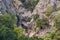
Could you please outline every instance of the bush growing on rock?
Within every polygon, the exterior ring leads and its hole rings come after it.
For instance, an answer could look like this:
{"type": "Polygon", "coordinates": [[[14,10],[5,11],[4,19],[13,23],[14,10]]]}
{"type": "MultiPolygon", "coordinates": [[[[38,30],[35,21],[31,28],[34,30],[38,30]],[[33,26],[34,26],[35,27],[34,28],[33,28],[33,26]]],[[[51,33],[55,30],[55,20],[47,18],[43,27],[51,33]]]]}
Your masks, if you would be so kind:
{"type": "Polygon", "coordinates": [[[22,0],[21,0],[25,8],[31,11],[33,11],[33,10],[39,1],[40,0],[24,0],[26,1],[22,0]]]}
{"type": "Polygon", "coordinates": [[[49,21],[47,19],[43,18],[44,19],[37,19],[36,22],[36,26],[39,27],[48,27],[49,25],[49,21]]]}
{"type": "Polygon", "coordinates": [[[54,7],[47,7],[46,11],[45,12],[46,15],[49,16],[50,16],[51,13],[55,11],[53,8],[54,7]]]}

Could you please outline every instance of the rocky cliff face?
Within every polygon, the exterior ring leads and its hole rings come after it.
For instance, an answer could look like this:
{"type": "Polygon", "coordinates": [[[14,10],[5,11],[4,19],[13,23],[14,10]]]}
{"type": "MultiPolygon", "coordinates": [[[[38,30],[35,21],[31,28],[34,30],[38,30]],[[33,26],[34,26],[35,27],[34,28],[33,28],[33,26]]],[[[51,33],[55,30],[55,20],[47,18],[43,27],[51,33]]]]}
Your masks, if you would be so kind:
{"type": "Polygon", "coordinates": [[[57,13],[56,12],[59,12],[60,11],[60,0],[39,0],[38,4],[36,6],[35,9],[33,10],[32,15],[38,13],[40,16],[41,19],[44,16],[44,17],[47,17],[51,25],[53,25],[52,20],[50,18],[57,13]],[[46,12],[50,13],[50,15],[48,16],[46,15],[46,12]],[[52,11],[51,11],[52,10],[52,11]],[[50,12],[51,12],[51,13],[50,12]],[[55,13],[55,14],[54,14],[55,13]]]}
{"type": "MultiPolygon", "coordinates": [[[[60,7],[60,0],[40,0],[36,6],[33,12],[35,14],[36,13],[41,14],[39,13],[44,13],[47,8],[50,7],[55,8],[53,9],[60,7]]],[[[48,10],[49,10],[49,9],[48,8],[48,10]]]]}
{"type": "Polygon", "coordinates": [[[22,13],[22,16],[26,16],[29,14],[26,15],[26,13],[30,13],[30,11],[29,11],[23,7],[23,3],[22,5],[21,1],[17,0],[0,0],[0,11],[1,9],[0,13],[3,12],[5,13],[6,12],[20,14],[18,13],[22,13]],[[25,15],[23,15],[24,13],[25,15]]]}
{"type": "MultiPolygon", "coordinates": [[[[7,12],[5,11],[12,13],[18,13],[16,14],[22,13],[22,16],[30,16],[31,14],[31,10],[30,12],[27,8],[26,10],[25,8],[21,1],[19,0],[0,0],[0,13],[3,12],[7,12]]],[[[60,7],[60,0],[39,0],[39,1],[36,6],[32,13],[32,14],[39,13],[39,14],[44,12],[46,9],[46,8],[50,6],[51,7],[55,8],[60,7]]]]}
{"type": "MultiPolygon", "coordinates": [[[[28,13],[30,14],[32,12],[27,10],[29,9],[24,9],[26,8],[22,6],[24,6],[20,0],[0,0],[0,14],[2,10],[3,12],[8,11],[11,13],[17,13],[24,12],[25,14],[28,13]]],[[[39,0],[39,1],[36,6],[32,13],[37,13],[44,12],[47,7],[50,6],[54,8],[59,7],[60,7],[60,0],[39,0]]],[[[24,16],[25,16],[25,15],[24,14],[24,16]]]]}
{"type": "MultiPolygon", "coordinates": [[[[23,22],[21,22],[23,18],[24,20],[28,17],[31,17],[33,15],[37,13],[37,15],[38,13],[41,19],[44,15],[45,17],[50,18],[52,14],[53,15],[55,15],[53,14],[59,11],[60,11],[60,0],[39,0],[39,1],[36,6],[34,10],[32,11],[34,12],[32,12],[24,7],[23,2],[22,4],[21,0],[0,0],[0,14],[6,13],[7,12],[13,14],[13,13],[17,15],[18,16],[17,23],[18,23],[17,26],[18,24],[21,25],[21,23],[25,24],[24,25],[26,24],[26,26],[32,25],[31,24],[33,21],[33,19],[29,22],[24,22],[26,21],[23,22]],[[57,9],[53,11],[49,17],[47,16],[46,15],[46,13],[45,15],[46,10],[50,10],[49,8],[57,9]],[[47,9],[47,8],[48,8],[49,9],[47,9]],[[19,20],[18,21],[18,19],[19,19],[19,20]]],[[[49,18],[50,22],[51,22],[51,20],[49,18]]],[[[28,0],[26,0],[26,1],[27,1],[28,0]]],[[[33,24],[34,24],[35,23],[33,23],[33,24]]],[[[52,23],[50,23],[50,24],[51,24],[52,23]]]]}
{"type": "Polygon", "coordinates": [[[0,0],[0,9],[1,11],[0,12],[3,13],[7,12],[11,13],[15,13],[14,8],[12,4],[12,0],[7,1],[9,0],[0,0]]]}
{"type": "MultiPolygon", "coordinates": [[[[27,16],[31,15],[31,12],[24,8],[22,2],[18,0],[0,0],[0,14],[6,13],[7,11],[7,13],[16,14],[18,18],[17,20],[19,25],[20,25],[20,23],[18,19],[21,19],[21,17],[27,17],[27,16]]],[[[22,18],[22,19],[23,19],[24,18],[22,18]]]]}

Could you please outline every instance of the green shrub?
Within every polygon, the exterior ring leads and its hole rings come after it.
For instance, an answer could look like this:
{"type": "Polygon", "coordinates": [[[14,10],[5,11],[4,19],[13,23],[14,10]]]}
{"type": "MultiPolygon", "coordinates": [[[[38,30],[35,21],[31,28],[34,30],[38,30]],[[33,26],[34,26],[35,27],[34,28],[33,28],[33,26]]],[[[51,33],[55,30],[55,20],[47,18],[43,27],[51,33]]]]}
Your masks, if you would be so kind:
{"type": "Polygon", "coordinates": [[[12,16],[9,14],[2,14],[4,15],[0,15],[0,40],[19,40],[19,38],[23,35],[24,31],[22,28],[18,27],[15,25],[14,24],[13,16],[12,16]]]}
{"type": "Polygon", "coordinates": [[[24,1],[22,0],[22,2],[25,8],[29,10],[33,11],[33,10],[39,1],[40,0],[26,0],[24,1]]]}
{"type": "Polygon", "coordinates": [[[54,10],[59,11],[60,9],[60,7],[59,7],[54,10]]]}
{"type": "Polygon", "coordinates": [[[46,15],[48,16],[52,15],[50,14],[56,10],[52,8],[54,7],[47,7],[46,11],[45,12],[46,15]]]}
{"type": "Polygon", "coordinates": [[[35,21],[39,18],[39,14],[34,14],[33,17],[34,21],[35,21]]]}
{"type": "Polygon", "coordinates": [[[13,28],[14,21],[13,21],[12,17],[8,14],[2,14],[4,15],[0,15],[0,25],[3,25],[9,28],[13,28]]]}
{"type": "Polygon", "coordinates": [[[0,15],[0,40],[42,40],[40,37],[40,39],[37,37],[31,37],[31,38],[27,36],[24,35],[25,31],[23,28],[18,27],[15,25],[14,24],[12,16],[8,14],[2,14],[4,15],[0,15]]]}
{"type": "Polygon", "coordinates": [[[45,40],[43,38],[33,37],[22,36],[22,38],[21,36],[19,40],[45,40]]]}
{"type": "Polygon", "coordinates": [[[2,14],[4,15],[0,15],[0,40],[17,40],[17,37],[15,32],[14,31],[14,23],[12,17],[8,14],[2,14]]]}
{"type": "Polygon", "coordinates": [[[41,19],[37,19],[36,22],[36,26],[39,27],[47,26],[48,28],[49,24],[49,21],[45,18],[41,19]]]}
{"type": "Polygon", "coordinates": [[[44,40],[59,40],[60,38],[60,32],[55,25],[53,28],[52,26],[52,29],[49,33],[45,34],[44,38],[43,36],[44,40]]]}
{"type": "Polygon", "coordinates": [[[58,14],[53,17],[55,18],[53,18],[55,22],[55,27],[56,25],[59,29],[60,27],[60,13],[58,13],[58,14]]]}
{"type": "Polygon", "coordinates": [[[30,16],[29,18],[28,16],[27,21],[30,22],[31,20],[30,16]]]}

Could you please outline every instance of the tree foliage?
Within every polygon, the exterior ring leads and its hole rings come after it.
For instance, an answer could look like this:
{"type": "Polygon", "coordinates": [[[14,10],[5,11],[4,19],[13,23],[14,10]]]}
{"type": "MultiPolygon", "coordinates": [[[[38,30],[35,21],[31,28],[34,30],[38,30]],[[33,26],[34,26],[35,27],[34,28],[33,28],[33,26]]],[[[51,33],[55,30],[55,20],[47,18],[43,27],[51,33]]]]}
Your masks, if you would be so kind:
{"type": "Polygon", "coordinates": [[[49,25],[49,21],[45,18],[41,19],[37,19],[36,22],[36,26],[39,27],[45,27],[43,26],[48,27],[49,25]]]}
{"type": "Polygon", "coordinates": [[[58,31],[58,30],[55,25],[54,27],[52,27],[53,30],[44,36],[44,40],[59,40],[60,38],[60,31],[58,31]]]}
{"type": "Polygon", "coordinates": [[[9,15],[11,14],[2,14],[4,15],[0,15],[0,40],[44,40],[42,38],[34,37],[29,37],[24,35],[25,31],[23,28],[19,27],[17,27],[14,23],[12,16],[9,15]]]}
{"type": "Polygon", "coordinates": [[[11,16],[7,14],[2,14],[4,15],[0,15],[0,25],[3,25],[9,28],[13,28],[13,24],[14,24],[13,20],[11,16]]]}
{"type": "Polygon", "coordinates": [[[60,28],[60,13],[58,13],[58,14],[54,16],[55,26],[58,26],[56,27],[60,28]]]}
{"type": "Polygon", "coordinates": [[[0,40],[16,40],[16,35],[13,30],[14,30],[14,24],[13,20],[9,14],[2,14],[4,15],[0,15],[0,40]]]}
{"type": "Polygon", "coordinates": [[[24,30],[15,26],[14,25],[13,17],[9,14],[2,14],[4,15],[0,15],[0,40],[18,40],[18,37],[24,33],[22,33],[23,31],[24,30]],[[19,36],[19,34],[20,34],[20,35],[19,36]]]}
{"type": "Polygon", "coordinates": [[[33,17],[34,21],[35,21],[39,18],[39,14],[34,14],[33,17]]]}
{"type": "Polygon", "coordinates": [[[47,7],[46,11],[45,12],[46,15],[48,16],[52,15],[50,14],[56,10],[52,8],[54,7],[47,7]]]}
{"type": "Polygon", "coordinates": [[[33,10],[39,1],[40,0],[21,0],[25,8],[29,10],[33,11],[33,10]]]}

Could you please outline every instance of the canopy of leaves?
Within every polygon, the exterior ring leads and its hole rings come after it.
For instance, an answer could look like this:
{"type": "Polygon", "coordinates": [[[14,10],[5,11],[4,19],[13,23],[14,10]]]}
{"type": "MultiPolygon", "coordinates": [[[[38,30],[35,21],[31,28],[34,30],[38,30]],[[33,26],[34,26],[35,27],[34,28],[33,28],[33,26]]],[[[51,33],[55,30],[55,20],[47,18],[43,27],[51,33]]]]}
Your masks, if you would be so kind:
{"type": "Polygon", "coordinates": [[[29,10],[33,11],[33,10],[39,1],[40,0],[21,0],[25,8],[29,10]]]}
{"type": "Polygon", "coordinates": [[[60,40],[60,31],[58,31],[58,30],[55,25],[54,27],[52,27],[53,30],[44,36],[44,40],[60,40]]]}
{"type": "Polygon", "coordinates": [[[51,13],[55,11],[56,10],[52,8],[54,7],[47,7],[47,8],[45,12],[46,15],[49,16],[50,16],[51,13]]]}
{"type": "Polygon", "coordinates": [[[41,19],[37,19],[36,22],[36,26],[39,27],[47,26],[48,28],[49,24],[49,21],[45,18],[41,19]]]}
{"type": "Polygon", "coordinates": [[[45,40],[43,38],[33,37],[28,37],[24,36],[23,38],[23,36],[18,40],[45,40]]]}
{"type": "Polygon", "coordinates": [[[0,15],[0,40],[44,40],[41,38],[35,37],[31,37],[31,38],[27,36],[24,35],[25,31],[23,28],[19,27],[17,27],[14,23],[12,17],[14,17],[8,14],[2,14],[4,15],[0,15]]]}
{"type": "Polygon", "coordinates": [[[2,14],[4,15],[0,15],[0,27],[2,25],[9,28],[13,28],[13,24],[14,24],[12,17],[8,14],[2,14]]]}
{"type": "Polygon", "coordinates": [[[58,13],[58,14],[54,16],[55,26],[58,26],[56,27],[60,28],[60,13],[58,13]]]}
{"type": "Polygon", "coordinates": [[[34,14],[33,17],[34,21],[35,21],[39,18],[39,14],[34,14]]]}
{"type": "Polygon", "coordinates": [[[15,26],[14,27],[14,23],[13,16],[12,16],[9,14],[2,14],[4,15],[0,15],[0,40],[18,40],[19,38],[23,33],[23,29],[19,28],[15,26]]]}

